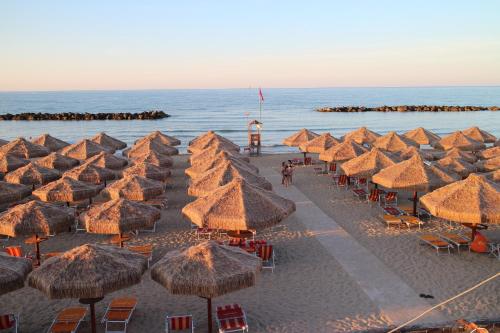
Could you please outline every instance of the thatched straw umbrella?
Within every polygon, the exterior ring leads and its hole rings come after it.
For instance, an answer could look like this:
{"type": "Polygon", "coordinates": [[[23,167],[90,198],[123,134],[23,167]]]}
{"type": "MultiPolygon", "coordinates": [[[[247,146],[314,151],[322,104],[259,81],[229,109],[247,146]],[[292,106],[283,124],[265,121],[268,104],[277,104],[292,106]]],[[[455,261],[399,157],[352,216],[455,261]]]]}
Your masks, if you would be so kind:
{"type": "Polygon", "coordinates": [[[171,146],[166,145],[158,142],[151,139],[144,138],[131,147],[127,154],[128,158],[133,158],[141,156],[153,151],[163,155],[171,156],[172,155],[176,155],[179,153],[177,149],[171,146]]]}
{"type": "Polygon", "coordinates": [[[12,183],[22,184],[27,185],[31,185],[34,190],[36,185],[43,185],[58,179],[61,178],[61,174],[58,170],[46,168],[30,162],[29,164],[9,173],[5,176],[5,180],[12,183]]]}
{"type": "Polygon", "coordinates": [[[185,168],[185,173],[190,177],[194,179],[206,171],[219,165],[227,161],[229,161],[237,167],[242,168],[254,173],[259,173],[259,169],[255,166],[225,151],[219,151],[211,158],[206,159],[202,159],[197,163],[186,169],[185,168]]]}
{"type": "Polygon", "coordinates": [[[24,281],[29,272],[31,272],[32,268],[32,264],[31,260],[27,258],[15,257],[2,252],[0,252],[0,296],[7,293],[24,287],[24,281]]]}
{"type": "Polygon", "coordinates": [[[163,168],[147,162],[138,163],[123,170],[123,177],[135,175],[159,181],[165,181],[171,175],[171,171],[167,168],[163,168]]]}
{"type": "Polygon", "coordinates": [[[35,163],[36,164],[43,167],[52,169],[56,169],[62,172],[66,171],[80,164],[79,160],[66,156],[60,154],[56,152],[54,152],[43,158],[36,160],[35,163]]]}
{"type": "Polygon", "coordinates": [[[329,133],[324,133],[306,142],[299,145],[299,149],[304,152],[315,153],[321,153],[330,148],[342,142],[333,136],[329,133]]]}
{"type": "Polygon", "coordinates": [[[198,199],[188,204],[182,209],[182,213],[194,223],[200,227],[206,227],[212,229],[234,230],[238,231],[245,230],[254,230],[269,227],[278,223],[296,210],[295,203],[272,192],[250,184],[240,178],[235,178],[229,183],[215,190],[207,196],[198,198],[198,199]]]}
{"type": "Polygon", "coordinates": [[[37,260],[40,264],[39,234],[46,236],[68,230],[74,221],[74,215],[68,208],[56,206],[52,204],[35,200],[24,204],[16,205],[0,215],[0,234],[13,237],[26,236],[34,236],[37,260]]]}
{"type": "Polygon", "coordinates": [[[419,148],[419,144],[405,137],[399,135],[394,131],[390,131],[389,133],[383,136],[377,138],[372,144],[375,147],[391,152],[397,152],[402,151],[412,146],[418,148],[419,148]]]}
{"type": "Polygon", "coordinates": [[[232,156],[249,163],[250,159],[247,157],[242,155],[234,150],[227,150],[226,148],[219,145],[215,145],[208,148],[202,151],[200,151],[191,155],[188,160],[192,164],[190,165],[195,165],[201,163],[205,163],[207,160],[215,158],[217,154],[223,151],[226,152],[232,156]]]}
{"type": "Polygon", "coordinates": [[[294,147],[298,147],[302,144],[307,142],[319,136],[320,135],[307,129],[304,128],[299,131],[288,137],[283,140],[283,144],[289,146],[294,147]]]}
{"type": "Polygon", "coordinates": [[[270,191],[272,190],[272,185],[264,178],[245,169],[240,168],[236,166],[230,161],[226,161],[200,175],[191,184],[188,189],[188,195],[198,197],[207,195],[221,186],[226,185],[234,179],[237,178],[243,178],[246,182],[270,191]]]}
{"type": "Polygon", "coordinates": [[[456,131],[444,137],[440,140],[434,143],[433,146],[435,148],[444,150],[448,150],[452,148],[457,148],[461,150],[472,151],[477,151],[485,148],[484,143],[475,140],[467,136],[461,131],[456,131]]]}
{"type": "Polygon", "coordinates": [[[18,201],[30,195],[32,191],[31,187],[28,187],[20,184],[16,184],[0,181],[0,203],[5,204],[18,201]]]}
{"type": "Polygon", "coordinates": [[[127,160],[106,152],[102,152],[98,154],[88,159],[87,159],[85,163],[91,164],[99,167],[108,169],[117,170],[121,169],[128,164],[127,160]]]}
{"type": "Polygon", "coordinates": [[[485,160],[478,161],[475,165],[478,170],[482,172],[494,171],[495,170],[500,169],[500,156],[498,156],[493,158],[485,160]]]}
{"type": "Polygon", "coordinates": [[[212,333],[212,318],[211,299],[228,293],[250,287],[254,285],[258,274],[262,266],[260,259],[236,247],[220,245],[212,241],[208,241],[191,247],[170,251],[151,268],[151,278],[163,286],[173,294],[182,295],[194,295],[207,299],[208,325],[208,332],[212,333]]]}
{"type": "Polygon", "coordinates": [[[372,150],[367,152],[344,163],[341,167],[346,175],[351,176],[366,177],[370,177],[381,170],[387,167],[394,165],[395,161],[385,153],[377,148],[373,148],[372,150]]]}
{"type": "Polygon", "coordinates": [[[432,189],[437,188],[459,179],[447,173],[434,165],[427,165],[420,156],[416,155],[411,158],[384,169],[372,177],[373,182],[387,188],[413,191],[413,214],[416,215],[416,207],[418,199],[418,191],[428,191],[432,189]]]}
{"type": "Polygon", "coordinates": [[[102,132],[90,139],[90,140],[104,147],[106,147],[114,151],[115,150],[120,150],[126,148],[127,144],[126,143],[122,141],[112,137],[103,132],[102,132]]]}
{"type": "Polygon", "coordinates": [[[30,163],[29,160],[15,156],[15,155],[6,154],[2,154],[1,156],[0,154],[0,172],[5,173],[7,173],[17,169],[26,165],[30,163]]]}
{"type": "Polygon", "coordinates": [[[50,299],[79,298],[80,303],[90,305],[91,325],[92,332],[96,333],[95,303],[99,302],[106,294],[140,283],[142,275],[147,270],[147,260],[143,255],[134,253],[126,249],[111,246],[96,244],[86,244],[67,251],[61,255],[47,259],[42,266],[28,275],[28,286],[38,289],[47,295],[50,299]]]}
{"type": "Polygon", "coordinates": [[[123,234],[127,232],[134,231],[140,229],[152,227],[161,216],[161,211],[158,209],[149,205],[134,201],[118,198],[96,206],[91,207],[88,211],[83,214],[81,218],[85,225],[87,232],[91,233],[120,235],[120,247],[123,247],[123,234]]]}
{"type": "Polygon", "coordinates": [[[370,144],[374,142],[377,138],[381,136],[381,135],[377,133],[372,131],[365,127],[361,127],[358,129],[350,132],[346,134],[341,138],[343,141],[347,141],[352,140],[361,145],[366,144],[370,144]]]}
{"type": "Polygon", "coordinates": [[[48,134],[42,134],[42,135],[32,140],[33,143],[43,146],[47,148],[52,152],[58,151],[59,150],[65,147],[70,145],[70,144],[64,141],[54,137],[48,134]]]}
{"type": "Polygon", "coordinates": [[[151,199],[164,193],[165,187],[163,183],[158,181],[142,177],[136,175],[132,175],[115,182],[106,188],[103,192],[105,195],[112,199],[125,198],[130,200],[143,201],[151,199]]]}
{"type": "Polygon", "coordinates": [[[434,154],[428,152],[423,150],[421,150],[413,146],[411,146],[401,151],[396,155],[403,160],[409,159],[415,155],[419,155],[422,158],[426,160],[434,160],[435,158],[434,154]]]}
{"type": "Polygon", "coordinates": [[[9,143],[9,141],[1,139],[0,140],[0,147],[5,145],[9,143]]]}
{"type": "Polygon", "coordinates": [[[498,183],[500,182],[500,169],[497,169],[497,170],[482,174],[479,174],[487,178],[489,180],[498,183]]]}
{"type": "Polygon", "coordinates": [[[439,141],[441,138],[436,134],[422,127],[418,127],[403,134],[403,136],[419,144],[424,145],[430,145],[435,142],[439,141]]]}
{"type": "Polygon", "coordinates": [[[328,149],[319,155],[319,159],[328,162],[336,162],[348,160],[354,158],[363,154],[367,152],[368,150],[355,142],[355,141],[351,140],[347,140],[339,144],[328,149]]]}
{"type": "Polygon", "coordinates": [[[131,158],[134,164],[147,163],[149,163],[155,165],[159,167],[171,167],[173,164],[173,159],[169,156],[160,154],[156,152],[152,151],[147,153],[146,154],[131,158]]]}
{"type": "Polygon", "coordinates": [[[91,202],[91,198],[95,196],[100,192],[101,188],[79,181],[69,177],[64,177],[56,181],[48,184],[34,191],[33,194],[41,200],[49,202],[66,202],[69,207],[69,203],[87,199],[91,202]]]}
{"type": "Polygon", "coordinates": [[[77,159],[81,160],[85,160],[100,153],[101,152],[106,151],[104,152],[114,153],[114,149],[107,148],[85,138],[84,140],[66,147],[59,152],[63,155],[77,159]]]}
{"type": "Polygon", "coordinates": [[[193,140],[189,141],[188,146],[194,146],[202,144],[202,142],[209,140],[210,138],[214,136],[221,140],[232,144],[236,146],[237,146],[234,142],[223,136],[217,134],[213,131],[210,130],[194,138],[193,140]]]}
{"type": "Polygon", "coordinates": [[[73,179],[94,184],[100,184],[104,183],[105,187],[107,181],[116,179],[117,175],[111,170],[97,166],[87,162],[79,166],[65,172],[62,176],[73,178],[73,179]]]}
{"type": "MultiPolygon", "coordinates": [[[[157,141],[163,144],[171,146],[177,146],[181,144],[181,141],[176,138],[172,136],[167,135],[159,131],[154,131],[144,137],[145,138],[152,139],[157,141]]],[[[137,142],[141,140],[140,138],[137,142]]]]}
{"type": "Polygon", "coordinates": [[[17,157],[29,159],[30,158],[43,157],[49,154],[50,150],[47,148],[30,142],[23,138],[19,138],[12,141],[0,147],[0,155],[7,154],[13,155],[17,157]]]}
{"type": "Polygon", "coordinates": [[[476,126],[477,127],[472,127],[467,129],[463,131],[463,134],[477,141],[487,143],[494,143],[497,139],[495,136],[488,132],[480,129],[480,128],[476,126]]]}
{"type": "Polygon", "coordinates": [[[193,142],[191,142],[187,149],[189,153],[194,153],[202,151],[206,149],[215,145],[219,145],[226,150],[230,150],[235,151],[239,153],[240,147],[233,142],[221,136],[216,134],[213,132],[209,132],[209,133],[200,137],[193,142]]]}
{"type": "Polygon", "coordinates": [[[500,156],[500,147],[495,147],[494,145],[494,147],[483,150],[479,152],[478,153],[477,155],[482,159],[488,159],[500,156]]]}
{"type": "Polygon", "coordinates": [[[477,168],[473,165],[464,160],[457,158],[448,157],[444,157],[436,162],[438,165],[442,167],[458,174],[462,177],[466,177],[471,173],[475,172],[477,168]]]}
{"type": "Polygon", "coordinates": [[[488,181],[482,176],[475,174],[471,174],[464,180],[450,184],[425,195],[420,198],[420,202],[427,208],[432,215],[456,222],[471,224],[472,230],[472,241],[474,237],[477,224],[481,223],[500,224],[500,188],[496,185],[488,181]]]}
{"type": "Polygon", "coordinates": [[[470,163],[475,163],[477,160],[477,158],[473,153],[464,151],[457,148],[453,148],[447,151],[444,157],[446,157],[459,158],[466,161],[470,163]]]}

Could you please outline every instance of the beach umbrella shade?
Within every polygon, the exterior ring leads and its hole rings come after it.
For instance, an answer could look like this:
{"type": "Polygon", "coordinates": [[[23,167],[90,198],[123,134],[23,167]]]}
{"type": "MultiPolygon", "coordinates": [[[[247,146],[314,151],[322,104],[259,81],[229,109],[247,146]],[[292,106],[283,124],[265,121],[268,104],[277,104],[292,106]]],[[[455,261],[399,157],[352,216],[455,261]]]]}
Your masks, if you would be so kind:
{"type": "Polygon", "coordinates": [[[1,139],[0,140],[0,147],[6,145],[8,142],[9,144],[9,141],[1,139]]]}
{"type": "Polygon", "coordinates": [[[11,256],[4,252],[0,252],[0,296],[7,293],[24,287],[24,281],[29,272],[31,272],[32,268],[32,263],[30,259],[26,258],[11,256]]]}
{"type": "Polygon", "coordinates": [[[480,129],[479,127],[472,127],[463,131],[463,134],[477,141],[487,143],[494,143],[497,139],[495,136],[488,132],[480,129]]]}
{"type": "Polygon", "coordinates": [[[433,147],[438,149],[447,150],[454,148],[467,151],[477,151],[485,148],[484,143],[475,140],[467,136],[461,131],[456,131],[444,137],[440,140],[434,143],[433,147]]]}
{"type": "Polygon", "coordinates": [[[30,163],[30,161],[26,159],[18,157],[14,155],[7,154],[3,154],[1,155],[0,156],[0,172],[7,173],[13,171],[30,163]]]}
{"type": "MultiPolygon", "coordinates": [[[[121,235],[119,240],[123,239],[123,234],[129,232],[152,227],[161,217],[161,211],[155,207],[142,203],[121,198],[119,198],[91,207],[88,211],[83,214],[81,218],[88,233],[121,235]]],[[[123,242],[120,241],[120,246],[123,247],[123,242]]]]}
{"type": "Polygon", "coordinates": [[[377,138],[381,136],[381,135],[377,133],[372,131],[365,127],[361,127],[353,131],[349,132],[342,137],[342,140],[345,141],[353,140],[355,142],[361,145],[366,144],[370,144],[374,142],[377,138]]]}
{"type": "Polygon", "coordinates": [[[487,159],[494,158],[500,156],[500,147],[492,147],[487,149],[486,149],[479,152],[476,154],[482,159],[487,159]]]}
{"type": "Polygon", "coordinates": [[[484,172],[493,171],[499,169],[500,169],[500,156],[498,156],[493,158],[479,161],[474,164],[478,170],[484,172]]]}
{"type": "Polygon", "coordinates": [[[440,168],[434,165],[427,165],[420,156],[416,155],[414,157],[383,169],[372,177],[372,182],[391,189],[397,189],[413,191],[413,214],[416,215],[416,207],[418,199],[418,191],[428,191],[458,180],[458,178],[445,172],[440,168]]]}
{"type": "Polygon", "coordinates": [[[65,147],[70,145],[70,144],[64,141],[54,137],[48,134],[42,134],[42,135],[32,140],[33,143],[43,146],[47,148],[52,152],[58,151],[59,150],[65,147]]]}
{"type": "Polygon", "coordinates": [[[165,193],[165,187],[163,183],[158,181],[135,175],[125,177],[120,180],[115,182],[106,188],[103,192],[106,196],[112,199],[124,198],[130,200],[143,201],[151,199],[165,193]]]}
{"type": "Polygon", "coordinates": [[[341,167],[345,174],[349,176],[370,177],[381,170],[387,167],[394,165],[395,161],[385,153],[377,148],[373,148],[373,149],[367,152],[344,163],[343,163],[341,167]]]}
{"type": "Polygon", "coordinates": [[[419,155],[422,159],[429,160],[433,160],[435,159],[435,155],[429,152],[425,151],[424,151],[413,146],[409,146],[409,147],[399,152],[398,153],[398,157],[404,160],[408,159],[414,156],[415,155],[419,155]]]}
{"type": "Polygon", "coordinates": [[[91,203],[91,198],[97,195],[101,189],[100,187],[91,185],[74,179],[69,177],[64,177],[39,188],[33,192],[33,195],[39,198],[40,200],[48,202],[65,202],[69,205],[70,202],[75,202],[88,199],[91,203]]]}
{"type": "Polygon", "coordinates": [[[189,141],[188,146],[194,146],[198,144],[201,144],[202,141],[207,140],[211,137],[214,136],[218,137],[219,139],[233,144],[236,145],[234,142],[223,136],[216,134],[214,131],[210,130],[194,138],[193,140],[189,141]]]}
{"type": "Polygon", "coordinates": [[[194,153],[205,149],[217,143],[224,145],[227,150],[239,151],[240,147],[236,144],[230,140],[211,131],[210,131],[205,134],[190,142],[190,143],[187,149],[189,153],[194,153]]]}
{"type": "Polygon", "coordinates": [[[126,143],[118,139],[112,137],[103,132],[101,132],[95,136],[90,139],[92,141],[104,147],[105,147],[114,151],[123,149],[127,147],[126,143]]]}
{"type": "Polygon", "coordinates": [[[5,180],[12,183],[22,184],[27,185],[31,185],[34,189],[36,185],[43,185],[58,179],[61,178],[61,174],[58,170],[46,168],[30,162],[29,164],[9,173],[5,176],[5,180]]]}
{"type": "Polygon", "coordinates": [[[85,163],[86,163],[103,168],[109,169],[116,170],[122,169],[124,167],[128,164],[127,160],[106,152],[102,152],[86,160],[85,163]]]}
{"type": "Polygon", "coordinates": [[[146,154],[152,151],[156,152],[160,154],[169,156],[176,155],[179,153],[177,149],[171,146],[166,145],[153,140],[152,139],[144,138],[131,147],[127,154],[128,157],[131,158],[138,157],[146,154]]]}
{"type": "Polygon", "coordinates": [[[255,166],[241,159],[236,157],[232,154],[225,151],[218,151],[213,157],[205,159],[200,159],[197,163],[186,169],[185,168],[185,173],[190,177],[194,179],[208,170],[213,168],[228,161],[235,165],[236,167],[246,169],[251,172],[255,173],[259,173],[259,169],[255,166]]]}
{"type": "Polygon", "coordinates": [[[114,149],[108,148],[100,145],[94,142],[86,139],[66,147],[59,152],[63,155],[74,158],[80,160],[85,160],[93,156],[97,155],[101,152],[105,152],[114,153],[114,149]]]}
{"type": "Polygon", "coordinates": [[[100,184],[104,183],[105,187],[107,181],[116,179],[117,175],[111,170],[97,166],[87,162],[79,166],[65,172],[63,176],[75,179],[80,181],[87,182],[94,184],[100,184]]]}
{"type": "Polygon", "coordinates": [[[80,161],[77,159],[62,155],[60,153],[54,152],[47,156],[37,160],[34,163],[40,166],[51,169],[56,169],[62,172],[66,171],[80,164],[80,161]]]}
{"type": "Polygon", "coordinates": [[[173,164],[173,159],[169,156],[160,154],[156,152],[152,151],[147,153],[146,154],[131,158],[134,164],[149,163],[159,167],[171,167],[173,164]]]}
{"type": "Polygon", "coordinates": [[[178,295],[192,295],[207,299],[208,325],[208,332],[212,332],[212,318],[211,299],[232,292],[253,286],[262,267],[261,260],[257,257],[247,253],[240,248],[220,245],[213,241],[207,241],[194,246],[168,252],[151,269],[151,278],[167,289],[170,293],[178,295]]]}
{"type": "MultiPolygon", "coordinates": [[[[320,135],[316,133],[307,129],[304,128],[299,131],[286,138],[283,140],[283,144],[292,147],[298,147],[302,144],[306,143],[311,140],[319,136],[320,135]]],[[[304,158],[306,157],[306,152],[304,151],[303,150],[304,158]]]]}
{"type": "Polygon", "coordinates": [[[475,172],[477,168],[473,165],[464,160],[457,158],[448,157],[444,157],[435,163],[442,167],[456,173],[462,177],[466,177],[471,173],[475,172]]]}
{"type": "Polygon", "coordinates": [[[11,183],[0,181],[0,203],[5,204],[18,201],[30,195],[33,189],[24,185],[11,183]]]}
{"type": "Polygon", "coordinates": [[[418,127],[403,134],[403,136],[412,141],[422,145],[430,145],[435,142],[440,141],[441,137],[434,133],[422,127],[418,127]]]}
{"type": "Polygon", "coordinates": [[[481,175],[487,178],[489,180],[498,183],[500,182],[500,169],[497,169],[497,170],[482,174],[481,175]]]}
{"type": "Polygon", "coordinates": [[[192,182],[188,189],[188,195],[199,197],[208,195],[219,187],[227,184],[236,178],[243,178],[248,183],[261,188],[271,191],[273,185],[264,178],[245,169],[242,169],[234,165],[232,162],[227,161],[207,171],[192,181],[192,182]]]}
{"type": "Polygon", "coordinates": [[[295,203],[272,192],[253,185],[248,183],[243,178],[235,178],[229,183],[220,187],[205,197],[201,197],[194,201],[188,204],[182,209],[182,213],[195,224],[200,227],[204,227],[212,229],[233,230],[238,231],[263,229],[274,225],[278,223],[295,211],[295,203]]]}
{"type": "Polygon", "coordinates": [[[123,177],[137,175],[143,177],[159,181],[164,181],[168,179],[171,175],[171,171],[167,168],[163,168],[147,162],[142,162],[144,163],[139,163],[129,167],[123,170],[123,177]]]}
{"type": "Polygon", "coordinates": [[[333,136],[329,133],[324,133],[306,142],[299,145],[299,149],[304,152],[315,153],[321,153],[330,148],[342,142],[333,136]]]}
{"type": "MultiPolygon", "coordinates": [[[[177,146],[181,144],[181,141],[176,138],[172,136],[167,135],[159,131],[156,131],[152,132],[144,137],[146,138],[158,141],[160,143],[171,146],[177,146]]],[[[138,141],[141,140],[140,138],[138,141]]]]}
{"type": "Polygon", "coordinates": [[[44,157],[50,153],[49,149],[40,145],[30,142],[23,138],[19,138],[12,141],[0,147],[0,155],[7,154],[22,158],[31,159],[29,158],[44,157]]]}
{"type": "Polygon", "coordinates": [[[367,152],[368,150],[355,142],[355,141],[351,140],[347,140],[333,147],[328,149],[319,155],[319,159],[328,162],[336,162],[345,161],[354,158],[363,154],[367,152]]]}
{"type": "Polygon", "coordinates": [[[225,147],[220,145],[214,145],[204,150],[193,154],[189,158],[189,162],[193,165],[206,162],[206,160],[212,159],[216,157],[216,155],[223,151],[226,152],[232,156],[249,163],[250,159],[247,157],[242,155],[234,150],[229,150],[225,147]]]}
{"type": "Polygon", "coordinates": [[[477,158],[473,153],[461,150],[457,148],[453,148],[447,151],[446,151],[444,156],[442,157],[447,157],[458,158],[466,161],[470,163],[475,163],[477,160],[477,158]]]}
{"type": "Polygon", "coordinates": [[[74,215],[72,211],[65,207],[61,207],[48,203],[34,200],[23,204],[16,205],[0,215],[0,234],[12,237],[27,236],[34,236],[34,241],[36,252],[37,262],[40,263],[39,235],[44,235],[46,236],[55,234],[63,231],[67,231],[74,222],[74,215]]]}
{"type": "Polygon", "coordinates": [[[500,224],[500,190],[498,186],[479,175],[475,174],[471,174],[464,180],[458,181],[440,188],[421,197],[420,202],[433,215],[444,219],[467,224],[471,224],[473,230],[471,239],[474,239],[475,232],[475,228],[479,223],[496,224],[500,224]]]}
{"type": "Polygon", "coordinates": [[[97,244],[86,244],[67,251],[61,255],[47,259],[39,268],[28,275],[28,285],[41,291],[51,299],[78,298],[81,304],[89,304],[90,309],[92,333],[96,333],[95,304],[107,294],[139,283],[143,274],[147,268],[147,260],[143,255],[134,253],[126,249],[112,246],[97,244]]]}
{"type": "Polygon", "coordinates": [[[372,143],[373,147],[385,150],[391,152],[399,152],[408,148],[412,146],[418,148],[419,148],[419,144],[403,136],[398,135],[396,132],[392,131],[387,134],[383,136],[379,137],[374,141],[372,143]]]}

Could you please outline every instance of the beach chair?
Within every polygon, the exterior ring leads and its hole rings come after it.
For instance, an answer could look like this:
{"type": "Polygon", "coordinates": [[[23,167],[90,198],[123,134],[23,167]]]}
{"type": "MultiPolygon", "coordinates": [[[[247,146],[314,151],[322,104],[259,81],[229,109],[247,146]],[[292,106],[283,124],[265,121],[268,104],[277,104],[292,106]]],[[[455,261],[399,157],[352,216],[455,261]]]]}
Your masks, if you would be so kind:
{"type": "Polygon", "coordinates": [[[444,239],[457,247],[458,252],[460,252],[460,246],[462,246],[466,247],[469,251],[470,253],[470,243],[469,239],[461,235],[453,233],[448,232],[440,233],[440,237],[444,239]]]}
{"type": "Polygon", "coordinates": [[[353,195],[357,197],[358,199],[362,200],[366,200],[367,193],[364,189],[358,188],[354,188],[356,189],[352,189],[353,195]]]}
{"type": "Polygon", "coordinates": [[[5,315],[0,315],[0,331],[5,332],[8,330],[11,332],[13,332],[17,333],[18,331],[18,325],[19,319],[17,318],[19,317],[14,314],[3,314],[5,315]]]}
{"type": "MultiPolygon", "coordinates": [[[[500,260],[500,244],[494,243],[488,243],[488,250],[489,254],[496,258],[500,260]]],[[[470,252],[470,248],[469,246],[469,250],[470,252]]]]}
{"type": "Polygon", "coordinates": [[[232,305],[218,306],[216,310],[216,321],[218,325],[219,329],[219,333],[240,332],[248,332],[248,326],[245,313],[239,304],[233,304],[232,305]]]}
{"type": "Polygon", "coordinates": [[[210,240],[213,232],[214,232],[214,230],[209,228],[201,227],[197,227],[195,230],[198,241],[199,240],[205,237],[206,239],[210,240]]]}
{"type": "Polygon", "coordinates": [[[335,185],[340,188],[341,187],[347,188],[348,184],[348,179],[347,175],[341,175],[337,177],[332,178],[334,179],[334,185],[335,185]]]}
{"type": "Polygon", "coordinates": [[[399,208],[391,206],[382,207],[382,208],[385,214],[396,216],[406,215],[405,214],[405,212],[400,210],[399,208]]]}
{"type": "Polygon", "coordinates": [[[420,241],[436,249],[438,255],[440,254],[439,250],[447,250],[449,255],[451,253],[450,250],[452,247],[452,245],[448,243],[448,242],[437,236],[432,234],[424,234],[419,237],[420,241]]]}
{"type": "Polygon", "coordinates": [[[270,269],[272,273],[273,272],[274,272],[275,265],[273,245],[265,244],[257,247],[257,255],[262,261],[262,268],[265,269],[270,269]]]}
{"type": "Polygon", "coordinates": [[[296,166],[299,165],[303,164],[303,160],[299,158],[294,158],[290,161],[292,161],[292,164],[296,166]]]}
{"type": "Polygon", "coordinates": [[[192,315],[174,316],[172,316],[166,315],[165,324],[165,332],[167,333],[177,331],[185,331],[193,333],[194,331],[194,324],[192,319],[192,315]]]}
{"type": "Polygon", "coordinates": [[[143,245],[131,245],[127,246],[128,249],[133,252],[143,255],[147,258],[148,267],[148,269],[153,256],[153,245],[151,244],[147,244],[143,245]]]}
{"type": "Polygon", "coordinates": [[[62,310],[58,314],[52,323],[47,332],[50,333],[75,333],[86,315],[87,311],[86,307],[71,307],[62,310]]]}
{"type": "Polygon", "coordinates": [[[381,191],[378,189],[372,189],[370,192],[369,196],[367,197],[367,201],[370,203],[379,203],[380,201],[381,191]]]}
{"type": "Polygon", "coordinates": [[[122,298],[117,298],[112,300],[108,306],[104,315],[101,322],[105,324],[105,333],[126,333],[127,326],[137,305],[137,299],[132,297],[124,297],[122,298]]]}
{"type": "Polygon", "coordinates": [[[399,227],[400,228],[402,224],[402,221],[400,217],[393,215],[389,214],[385,214],[381,216],[383,221],[386,225],[386,227],[395,226],[399,227]]]}
{"type": "Polygon", "coordinates": [[[388,192],[383,196],[384,200],[384,205],[387,206],[393,205],[397,206],[397,192],[388,192]]]}
{"type": "Polygon", "coordinates": [[[304,160],[304,164],[305,166],[310,165],[314,164],[312,162],[312,158],[310,157],[305,157],[304,160]]]}
{"type": "Polygon", "coordinates": [[[330,163],[329,168],[329,172],[332,173],[336,174],[337,172],[337,167],[336,163],[330,163]]]}
{"type": "Polygon", "coordinates": [[[33,259],[33,257],[31,253],[29,252],[25,254],[21,246],[7,246],[9,247],[5,247],[5,252],[11,256],[18,257],[23,257],[29,259],[33,259]]]}
{"type": "Polygon", "coordinates": [[[422,227],[424,224],[419,218],[411,215],[401,215],[400,218],[405,225],[409,228],[414,227],[418,227],[418,229],[421,229],[421,225],[422,227]]]}
{"type": "Polygon", "coordinates": [[[366,178],[357,178],[356,181],[356,187],[360,188],[365,187],[368,189],[368,183],[366,178]]]}

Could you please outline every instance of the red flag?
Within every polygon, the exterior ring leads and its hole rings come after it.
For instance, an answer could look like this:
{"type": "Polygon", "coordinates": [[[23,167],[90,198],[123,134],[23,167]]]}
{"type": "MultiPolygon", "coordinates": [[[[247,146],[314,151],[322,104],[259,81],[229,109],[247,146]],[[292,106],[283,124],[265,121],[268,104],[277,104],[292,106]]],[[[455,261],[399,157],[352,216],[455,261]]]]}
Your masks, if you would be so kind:
{"type": "Polygon", "coordinates": [[[264,102],[264,96],[263,96],[261,88],[259,88],[259,96],[260,102],[264,102]]]}

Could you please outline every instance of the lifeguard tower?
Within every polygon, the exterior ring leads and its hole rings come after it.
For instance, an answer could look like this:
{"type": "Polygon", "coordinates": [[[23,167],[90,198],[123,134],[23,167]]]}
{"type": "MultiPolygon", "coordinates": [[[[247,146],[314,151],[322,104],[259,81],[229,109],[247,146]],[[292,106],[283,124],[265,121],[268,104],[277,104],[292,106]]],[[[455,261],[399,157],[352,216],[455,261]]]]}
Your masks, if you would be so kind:
{"type": "Polygon", "coordinates": [[[261,141],[261,134],[262,122],[261,122],[257,120],[253,120],[248,123],[248,144],[247,151],[248,149],[250,155],[260,155],[261,141]]]}

